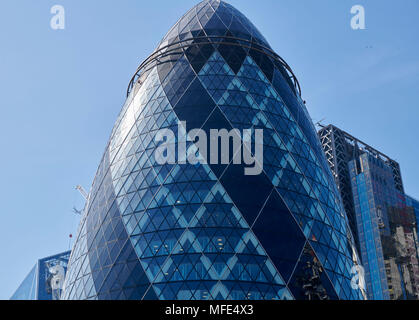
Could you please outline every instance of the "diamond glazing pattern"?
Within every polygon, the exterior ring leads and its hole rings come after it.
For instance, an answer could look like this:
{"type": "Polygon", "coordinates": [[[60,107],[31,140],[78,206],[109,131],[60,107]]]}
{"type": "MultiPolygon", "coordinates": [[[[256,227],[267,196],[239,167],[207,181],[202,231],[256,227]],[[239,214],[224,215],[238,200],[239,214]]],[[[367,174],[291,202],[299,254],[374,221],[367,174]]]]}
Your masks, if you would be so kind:
{"type": "Polygon", "coordinates": [[[351,270],[357,257],[340,197],[306,108],[282,64],[271,56],[267,41],[246,17],[224,1],[206,0],[192,8],[165,36],[158,49],[173,45],[178,47],[160,60],[156,59],[135,83],[117,120],[91,190],[71,257],[63,295],[63,299],[252,299],[307,299],[302,288],[307,278],[307,265],[316,265],[323,271],[320,279],[325,296],[330,299],[362,299],[361,291],[351,288],[351,270]],[[153,156],[158,146],[154,138],[159,129],[171,129],[177,136],[180,121],[186,121],[188,129],[199,128],[209,133],[210,129],[263,129],[264,163],[262,175],[245,177],[242,165],[184,164],[158,164],[153,156]]]}

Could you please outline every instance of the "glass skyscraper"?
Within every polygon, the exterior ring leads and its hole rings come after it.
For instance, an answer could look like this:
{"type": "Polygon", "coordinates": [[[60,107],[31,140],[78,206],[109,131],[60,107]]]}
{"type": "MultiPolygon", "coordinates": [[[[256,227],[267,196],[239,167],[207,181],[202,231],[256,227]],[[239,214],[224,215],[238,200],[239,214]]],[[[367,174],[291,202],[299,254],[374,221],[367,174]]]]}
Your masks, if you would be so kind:
{"type": "MultiPolygon", "coordinates": [[[[207,0],[196,5],[177,22],[164,38],[150,57],[142,63],[129,84],[126,101],[116,122],[89,194],[70,261],[63,295],[63,299],[174,299],[187,300],[234,299],[266,300],[305,299],[363,299],[364,293],[351,283],[358,260],[353,238],[341,199],[315,130],[300,94],[300,86],[290,67],[272,49],[264,37],[242,13],[223,1],[207,0]],[[212,130],[250,130],[253,136],[257,130],[263,130],[263,171],[257,175],[244,175],[246,165],[237,163],[232,156],[225,164],[214,164],[201,161],[193,164],[184,161],[162,164],[156,161],[156,151],[163,143],[155,138],[160,129],[170,129],[174,138],[166,143],[174,145],[177,159],[181,158],[181,149],[193,145],[187,133],[192,129],[200,129],[209,135],[212,130]]],[[[239,144],[245,146],[244,137],[239,144]]],[[[259,147],[253,142],[251,149],[259,147]]]]}
{"type": "Polygon", "coordinates": [[[38,260],[37,262],[9,300],[59,300],[61,296],[65,275],[70,255],[70,251],[68,251],[38,260]]]}
{"type": "Polygon", "coordinates": [[[329,125],[321,129],[319,133],[329,164],[333,172],[351,222],[350,224],[356,237],[363,266],[365,270],[365,279],[367,288],[368,298],[372,300],[378,300],[417,299],[419,291],[419,272],[418,261],[416,219],[413,209],[409,208],[404,191],[399,164],[384,154],[333,125],[329,125]]]}
{"type": "MultiPolygon", "coordinates": [[[[394,192],[391,172],[387,166],[382,166],[383,172],[380,172],[383,179],[380,184],[375,184],[373,179],[379,176],[373,164],[374,160],[367,153],[363,153],[360,157],[349,162],[349,169],[351,180],[355,207],[356,217],[358,224],[358,233],[361,250],[361,257],[366,269],[366,277],[367,291],[371,299],[376,300],[388,300],[390,297],[384,260],[383,245],[381,241],[381,234],[385,234],[390,237],[389,226],[386,210],[388,206],[395,206],[394,192]],[[388,184],[390,188],[381,188],[378,192],[377,186],[383,187],[388,184]]],[[[380,163],[378,159],[376,163],[380,163]]]]}

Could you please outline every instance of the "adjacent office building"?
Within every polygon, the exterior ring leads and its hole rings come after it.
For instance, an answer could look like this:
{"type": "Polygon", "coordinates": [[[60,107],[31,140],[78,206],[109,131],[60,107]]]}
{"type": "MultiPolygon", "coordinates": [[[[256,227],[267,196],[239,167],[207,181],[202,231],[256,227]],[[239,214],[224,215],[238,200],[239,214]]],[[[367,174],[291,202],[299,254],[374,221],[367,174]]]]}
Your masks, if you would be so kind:
{"type": "Polygon", "coordinates": [[[419,201],[414,198],[407,195],[406,196],[406,204],[414,213],[416,217],[416,228],[418,234],[419,232],[419,201]]]}
{"type": "Polygon", "coordinates": [[[329,165],[332,170],[346,210],[352,228],[365,270],[365,276],[368,298],[374,300],[401,299],[419,299],[419,276],[417,242],[417,231],[416,216],[410,200],[405,196],[399,164],[381,152],[333,125],[329,125],[320,129],[319,134],[329,165]]]}
{"type": "Polygon", "coordinates": [[[9,300],[59,300],[61,295],[68,263],[71,251],[67,251],[56,255],[40,259],[37,262],[9,300]]]}
{"type": "MultiPolygon", "coordinates": [[[[115,125],[89,194],[70,261],[62,297],[68,299],[170,299],[193,300],[224,299],[275,300],[296,299],[364,299],[364,292],[351,284],[353,266],[359,263],[351,229],[337,188],[313,125],[300,95],[300,86],[290,67],[272,49],[264,37],[242,13],[223,1],[207,0],[195,6],[174,25],[153,53],[138,69],[129,85],[126,102],[115,125]],[[256,129],[263,130],[263,141],[251,142],[251,150],[263,146],[263,167],[256,175],[246,175],[247,164],[236,162],[231,152],[227,162],[206,161],[202,150],[190,149],[188,154],[199,161],[184,161],[185,150],[191,146],[191,129],[199,129],[209,137],[212,130],[249,130],[254,137],[256,129]],[[164,144],[169,156],[178,160],[165,163],[156,160],[156,152],[164,144]],[[156,139],[162,129],[173,134],[169,140],[156,139]]],[[[238,145],[244,149],[253,138],[240,138],[238,145]]]]}

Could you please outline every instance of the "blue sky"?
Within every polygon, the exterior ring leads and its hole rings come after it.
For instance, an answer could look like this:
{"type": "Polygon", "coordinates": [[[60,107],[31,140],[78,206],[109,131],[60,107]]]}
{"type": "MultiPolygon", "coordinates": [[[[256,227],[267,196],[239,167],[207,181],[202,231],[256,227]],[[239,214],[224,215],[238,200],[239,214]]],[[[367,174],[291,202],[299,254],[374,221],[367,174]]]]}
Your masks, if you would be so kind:
{"type": "MultiPolygon", "coordinates": [[[[74,188],[78,183],[89,189],[114,122],[122,105],[130,77],[142,60],[148,56],[176,20],[198,1],[188,0],[126,0],[122,1],[100,0],[1,0],[0,5],[0,108],[1,112],[0,141],[1,198],[0,249],[0,299],[8,299],[38,258],[69,249],[69,233],[76,234],[78,217],[72,213],[72,207],[82,208],[83,199],[74,188]],[[66,30],[50,29],[50,8],[57,3],[65,7],[66,13],[66,30]]],[[[417,39],[419,4],[417,0],[392,1],[388,0],[230,0],[233,4],[253,21],[272,46],[292,67],[300,82],[309,111],[315,122],[325,118],[324,123],[332,123],[346,130],[400,162],[406,190],[412,196],[419,197],[418,139],[419,107],[419,43],[417,39]],[[367,29],[355,31],[350,28],[351,7],[357,4],[365,5],[367,29]]]]}

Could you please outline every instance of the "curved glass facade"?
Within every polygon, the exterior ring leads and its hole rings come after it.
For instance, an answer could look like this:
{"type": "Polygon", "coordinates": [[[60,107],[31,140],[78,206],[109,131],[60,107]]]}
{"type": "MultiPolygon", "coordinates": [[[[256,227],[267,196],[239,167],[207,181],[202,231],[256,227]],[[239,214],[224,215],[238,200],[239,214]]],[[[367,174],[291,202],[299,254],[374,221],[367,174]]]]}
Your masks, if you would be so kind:
{"type": "Polygon", "coordinates": [[[351,289],[351,270],[357,257],[341,200],[315,131],[299,92],[299,85],[287,64],[271,50],[267,42],[251,22],[232,6],[222,1],[206,0],[192,8],[169,32],[152,55],[140,66],[129,86],[128,97],[116,123],[90,192],[70,261],[63,295],[63,299],[270,299],[362,299],[361,291],[351,289]],[[263,172],[251,177],[244,174],[244,165],[236,164],[179,163],[158,164],[154,153],[160,145],[155,138],[159,129],[169,129],[176,135],[172,143],[176,148],[192,142],[182,141],[181,131],[199,128],[209,134],[211,129],[263,130],[263,172]]]}

